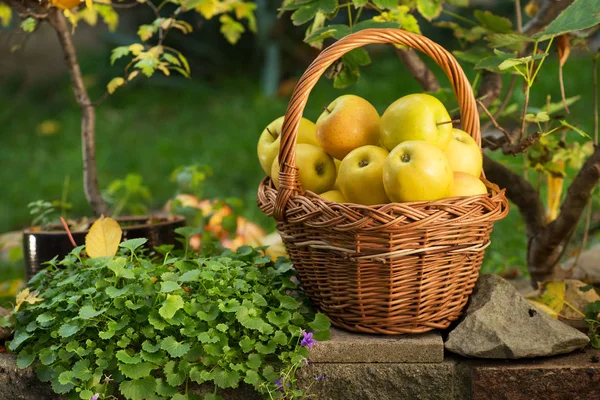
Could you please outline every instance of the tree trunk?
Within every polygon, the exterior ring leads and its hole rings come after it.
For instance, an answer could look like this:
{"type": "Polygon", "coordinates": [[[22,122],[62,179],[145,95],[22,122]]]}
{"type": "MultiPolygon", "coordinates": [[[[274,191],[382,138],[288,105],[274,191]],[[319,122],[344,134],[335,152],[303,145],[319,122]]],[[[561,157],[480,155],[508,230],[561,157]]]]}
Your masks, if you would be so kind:
{"type": "Polygon", "coordinates": [[[95,109],[86,90],[73,43],[69,26],[61,10],[55,9],[50,10],[49,21],[58,34],[58,38],[64,53],[66,62],[72,83],[76,100],[81,109],[82,115],[81,133],[84,180],[84,189],[86,197],[95,215],[98,216],[109,213],[107,206],[101,195],[98,184],[95,145],[95,109]]]}

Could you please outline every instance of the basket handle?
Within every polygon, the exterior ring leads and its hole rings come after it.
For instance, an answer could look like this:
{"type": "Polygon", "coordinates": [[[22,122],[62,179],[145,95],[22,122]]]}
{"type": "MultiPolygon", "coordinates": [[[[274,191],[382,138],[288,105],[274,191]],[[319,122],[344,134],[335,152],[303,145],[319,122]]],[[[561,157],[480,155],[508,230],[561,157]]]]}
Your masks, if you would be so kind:
{"type": "Polygon", "coordinates": [[[309,66],[296,85],[287,108],[282,129],[281,140],[279,151],[280,168],[279,175],[279,188],[274,206],[273,215],[276,220],[282,221],[286,205],[291,197],[296,193],[302,192],[298,178],[298,169],[295,163],[295,146],[299,124],[310,93],[322,75],[332,63],[351,50],[370,44],[380,43],[399,44],[421,51],[433,59],[442,69],[449,79],[458,101],[460,111],[462,128],[474,138],[481,148],[480,124],[474,95],[469,82],[464,72],[452,54],[436,43],[424,36],[399,29],[391,28],[370,28],[349,35],[336,42],[321,52],[309,66]]]}

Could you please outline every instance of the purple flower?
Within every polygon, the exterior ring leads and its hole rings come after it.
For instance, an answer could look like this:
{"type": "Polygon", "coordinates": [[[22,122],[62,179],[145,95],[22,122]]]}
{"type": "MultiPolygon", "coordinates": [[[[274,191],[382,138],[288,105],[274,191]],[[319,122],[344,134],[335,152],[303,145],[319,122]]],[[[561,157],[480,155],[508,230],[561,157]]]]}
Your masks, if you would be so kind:
{"type": "MultiPolygon", "coordinates": [[[[281,378],[275,381],[275,385],[277,386],[277,390],[281,392],[284,392],[284,385],[283,378],[281,378]]],[[[292,385],[288,382],[286,382],[285,385],[286,386],[288,387],[292,385]]]]}
{"type": "Polygon", "coordinates": [[[301,346],[307,347],[312,350],[312,346],[318,341],[312,338],[313,334],[312,332],[307,332],[303,330],[301,332],[303,336],[300,342],[301,346]]]}
{"type": "Polygon", "coordinates": [[[315,378],[316,381],[320,381],[324,380],[327,376],[327,375],[328,374],[324,373],[320,375],[315,378]]]}
{"type": "Polygon", "coordinates": [[[97,393],[93,395],[90,399],[91,400],[98,400],[100,395],[101,394],[97,393]]]}

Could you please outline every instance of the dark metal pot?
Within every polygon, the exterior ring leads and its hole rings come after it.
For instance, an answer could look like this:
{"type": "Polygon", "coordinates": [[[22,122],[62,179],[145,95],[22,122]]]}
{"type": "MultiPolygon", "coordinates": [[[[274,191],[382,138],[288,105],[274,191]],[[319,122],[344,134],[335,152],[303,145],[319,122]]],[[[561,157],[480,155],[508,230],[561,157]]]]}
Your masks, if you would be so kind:
{"type": "MultiPolygon", "coordinates": [[[[64,230],[35,231],[28,229],[23,232],[23,244],[26,278],[28,280],[44,268],[43,263],[52,259],[56,256],[61,258],[68,254],[73,248],[67,234],[64,230]]],[[[138,238],[148,238],[146,246],[153,247],[165,244],[176,244],[174,229],[185,226],[185,218],[178,216],[160,218],[154,217],[123,217],[115,219],[120,223],[123,233],[123,240],[138,238]]],[[[76,244],[82,246],[85,242],[85,237],[88,231],[71,232],[76,244]]],[[[62,229],[62,225],[57,225],[50,228],[62,229]]]]}

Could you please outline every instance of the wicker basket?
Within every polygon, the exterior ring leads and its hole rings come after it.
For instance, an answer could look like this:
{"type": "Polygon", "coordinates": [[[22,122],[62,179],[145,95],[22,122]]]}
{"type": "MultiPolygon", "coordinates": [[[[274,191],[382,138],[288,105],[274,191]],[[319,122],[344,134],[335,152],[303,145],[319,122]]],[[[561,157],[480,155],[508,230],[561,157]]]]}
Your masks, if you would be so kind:
{"type": "Polygon", "coordinates": [[[303,191],[299,184],[294,149],[299,123],[310,92],[320,77],[333,62],[352,49],[374,43],[401,44],[421,51],[435,60],[449,78],[459,103],[462,128],[481,143],[479,119],[472,90],[464,73],[454,57],[439,45],[422,36],[397,29],[367,29],[345,37],[323,51],[311,64],[298,82],[286,111],[279,153],[281,168],[279,175],[280,189],[276,190],[269,178],[262,180],[258,193],[258,204],[263,212],[276,219],[277,228],[296,269],[303,288],[318,309],[329,317],[333,325],[352,331],[388,334],[418,333],[445,328],[461,314],[476,281],[493,224],[507,214],[508,204],[503,190],[484,180],[489,190],[489,195],[445,199],[429,202],[395,203],[373,206],[330,202],[309,191],[303,191]]]}

